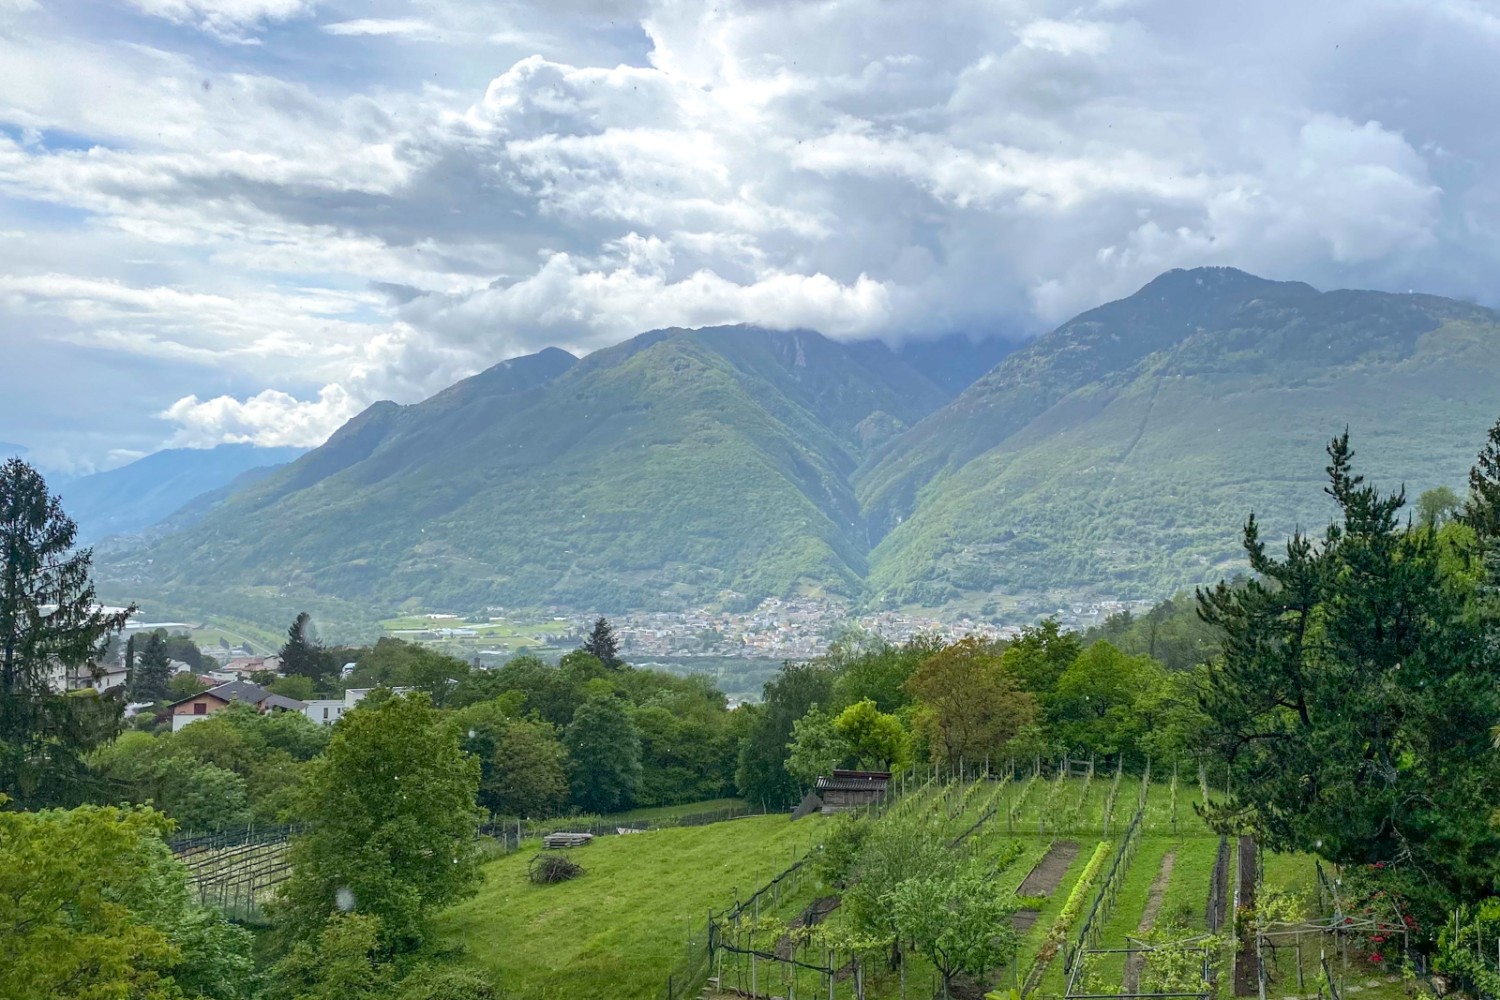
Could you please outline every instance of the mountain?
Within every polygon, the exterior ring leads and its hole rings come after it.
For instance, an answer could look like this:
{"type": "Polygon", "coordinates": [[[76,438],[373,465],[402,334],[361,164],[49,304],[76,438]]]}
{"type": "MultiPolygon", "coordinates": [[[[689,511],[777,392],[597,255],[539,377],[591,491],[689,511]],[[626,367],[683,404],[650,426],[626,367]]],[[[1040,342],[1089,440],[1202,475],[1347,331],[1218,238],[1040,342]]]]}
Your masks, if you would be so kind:
{"type": "Polygon", "coordinates": [[[0,459],[26,455],[28,450],[26,447],[12,443],[0,441],[0,459]]]}
{"type": "Polygon", "coordinates": [[[890,351],[856,351],[813,332],[731,328],[653,331],[579,360],[555,350],[506,362],[415,405],[377,404],[344,425],[324,446],[220,501],[190,525],[145,547],[113,556],[106,570],[121,579],[183,595],[233,586],[248,592],[327,596],[389,607],[407,602],[470,609],[492,605],[622,607],[673,605],[732,591],[753,599],[806,586],[859,594],[870,545],[851,479],[868,453],[948,401],[949,395],[890,351]]]}
{"type": "Polygon", "coordinates": [[[952,334],[941,338],[926,340],[906,340],[893,350],[897,356],[939,386],[956,395],[991,370],[1020,345],[1020,340],[996,337],[974,338],[964,334],[952,334]]]}
{"type": "Polygon", "coordinates": [[[1321,492],[1326,440],[1348,425],[1363,473],[1380,485],[1419,491],[1441,483],[1459,487],[1500,407],[1500,312],[1434,296],[1356,291],[1321,292],[1303,283],[1267,281],[1227,267],[1168,272],[1129,297],[1084,313],[1014,354],[947,405],[877,451],[855,477],[863,511],[881,540],[871,555],[870,593],[883,602],[937,604],[963,593],[1093,592],[1115,596],[1161,596],[1180,586],[1216,578],[1239,567],[1238,528],[1252,509],[1262,518],[1265,538],[1326,524],[1332,508],[1321,492]]]}
{"type": "Polygon", "coordinates": [[[291,447],[262,447],[246,444],[224,444],[211,449],[169,449],[154,453],[120,467],[70,480],[59,488],[64,509],[78,522],[80,540],[87,543],[112,535],[136,532],[156,524],[205,493],[220,489],[248,470],[287,463],[303,454],[307,449],[291,447]]]}

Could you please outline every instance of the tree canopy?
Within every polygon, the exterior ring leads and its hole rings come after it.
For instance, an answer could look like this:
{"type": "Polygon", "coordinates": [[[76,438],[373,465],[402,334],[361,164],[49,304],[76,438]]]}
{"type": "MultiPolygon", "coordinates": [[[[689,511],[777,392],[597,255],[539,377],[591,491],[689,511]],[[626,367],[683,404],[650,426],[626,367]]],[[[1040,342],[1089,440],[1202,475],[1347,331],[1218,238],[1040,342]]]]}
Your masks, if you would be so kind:
{"type": "Polygon", "coordinates": [[[81,754],[116,733],[120,710],[96,699],[72,698],[61,695],[63,671],[96,664],[111,636],[121,630],[134,608],[109,612],[100,605],[91,578],[91,550],[73,551],[78,530],[37,470],[15,457],[0,465],[0,642],[0,790],[22,805],[61,804],[80,800],[86,780],[81,754]]]}

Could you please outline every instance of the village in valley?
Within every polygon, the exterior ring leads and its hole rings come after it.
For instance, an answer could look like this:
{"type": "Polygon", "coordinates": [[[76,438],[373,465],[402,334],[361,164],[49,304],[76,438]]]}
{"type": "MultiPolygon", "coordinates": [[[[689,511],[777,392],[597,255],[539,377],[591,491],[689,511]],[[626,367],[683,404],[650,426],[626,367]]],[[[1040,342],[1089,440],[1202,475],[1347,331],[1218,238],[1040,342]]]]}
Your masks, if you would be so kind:
{"type": "MultiPolygon", "coordinates": [[[[1085,630],[1123,612],[1138,613],[1151,607],[1151,601],[1081,600],[1014,608],[1003,615],[990,604],[978,611],[892,610],[862,612],[839,600],[806,597],[770,598],[747,612],[704,606],[672,611],[604,612],[613,625],[623,653],[639,661],[655,657],[684,658],[804,659],[824,655],[832,643],[853,632],[900,644],[920,635],[937,636],[949,642],[972,635],[992,640],[1012,639],[1024,625],[1049,617],[1067,629],[1085,630]]],[[[408,641],[441,644],[480,658],[573,648],[592,625],[598,613],[581,611],[541,613],[491,607],[482,615],[467,617],[451,613],[429,613],[385,621],[386,634],[408,641]]]]}

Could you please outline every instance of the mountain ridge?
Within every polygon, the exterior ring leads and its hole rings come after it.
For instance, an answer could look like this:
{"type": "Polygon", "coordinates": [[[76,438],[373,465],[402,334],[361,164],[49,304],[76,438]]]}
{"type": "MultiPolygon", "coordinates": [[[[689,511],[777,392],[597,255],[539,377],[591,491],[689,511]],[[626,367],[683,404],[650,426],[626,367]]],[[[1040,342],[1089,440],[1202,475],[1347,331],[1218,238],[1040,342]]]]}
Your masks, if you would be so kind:
{"type": "Polygon", "coordinates": [[[111,570],[139,584],[194,589],[220,579],[259,593],[337,597],[389,607],[549,606],[630,609],[820,593],[887,606],[1057,593],[1149,598],[1238,569],[1237,529],[1253,506],[1272,532],[1321,522],[1322,444],[1347,423],[1375,478],[1457,485],[1500,405],[1500,312],[1433,296],[1313,288],[1222,267],[1166,272],[1131,295],[1084,312],[1014,352],[955,396],[884,345],[839,343],[814,332],[735,327],[655,330],[576,360],[562,351],[507,361],[417,404],[376,403],[294,464],[215,501],[181,531],[116,560],[111,570]]]}

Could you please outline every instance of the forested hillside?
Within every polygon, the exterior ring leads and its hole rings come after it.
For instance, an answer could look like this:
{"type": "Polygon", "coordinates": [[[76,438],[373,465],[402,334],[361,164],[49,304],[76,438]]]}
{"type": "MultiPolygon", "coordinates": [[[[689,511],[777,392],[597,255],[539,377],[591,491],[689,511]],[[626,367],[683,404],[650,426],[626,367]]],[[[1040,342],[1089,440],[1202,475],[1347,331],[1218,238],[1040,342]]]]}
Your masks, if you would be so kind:
{"type": "Polygon", "coordinates": [[[159,542],[108,557],[110,592],[221,614],[278,602],[268,621],[324,600],[364,609],[406,606],[466,610],[495,605],[617,610],[675,608],[720,601],[744,608],[770,596],[824,593],[871,604],[939,606],[958,597],[1056,594],[1157,598],[1244,566],[1233,527],[1248,509],[1264,512],[1268,538],[1328,517],[1330,507],[1313,486],[1322,474],[1321,442],[1347,425],[1355,432],[1376,482],[1418,490],[1460,483],[1474,440],[1500,409],[1500,314],[1442,297],[1317,289],[1215,268],[1165,273],[1133,296],[1086,312],[1013,354],[950,401],[965,368],[988,349],[952,337],[921,350],[743,327],[655,331],[579,360],[557,349],[503,363],[418,405],[375,404],[298,462],[226,495],[212,495],[163,528],[159,542]]]}
{"type": "Polygon", "coordinates": [[[1476,439],[1500,410],[1500,314],[1434,296],[1349,291],[1321,293],[1304,284],[1266,281],[1231,269],[1168,272],[1131,297],[1083,314],[1009,358],[950,404],[886,447],[856,479],[871,526],[891,529],[871,556],[870,592],[879,601],[937,604],[961,592],[1093,591],[1114,596],[1164,596],[1179,587],[1216,578],[1242,564],[1233,527],[1248,509],[1262,513],[1268,539],[1326,519],[1332,508],[1315,487],[1323,473],[1322,441],[1347,425],[1354,431],[1372,480],[1412,491],[1461,483],[1476,439]]]}
{"type": "Polygon", "coordinates": [[[435,606],[562,605],[621,607],[710,598],[729,590],[752,600],[810,585],[858,595],[869,545],[850,478],[866,452],[941,405],[947,395],[888,350],[852,352],[816,333],[727,328],[649,333],[578,362],[558,350],[508,362],[412,407],[381,403],[357,417],[319,449],[214,508],[195,525],[114,563],[114,574],[166,588],[269,588],[394,605],[413,599],[435,606]]]}

